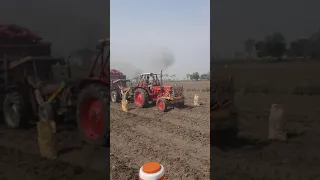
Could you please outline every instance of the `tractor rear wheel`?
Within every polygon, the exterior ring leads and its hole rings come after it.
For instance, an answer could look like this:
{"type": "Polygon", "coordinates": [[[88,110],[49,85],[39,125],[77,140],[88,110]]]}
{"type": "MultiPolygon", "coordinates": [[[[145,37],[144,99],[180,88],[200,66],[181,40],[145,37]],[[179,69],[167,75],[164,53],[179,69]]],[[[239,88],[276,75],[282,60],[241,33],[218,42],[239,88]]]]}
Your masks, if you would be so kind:
{"type": "Polygon", "coordinates": [[[114,104],[115,103],[119,102],[120,97],[119,93],[115,90],[112,90],[111,93],[111,100],[114,104]]]}
{"type": "Polygon", "coordinates": [[[102,85],[98,84],[93,84],[86,87],[80,92],[77,107],[77,118],[78,128],[81,134],[85,141],[92,144],[101,145],[105,145],[109,137],[110,128],[109,127],[109,113],[110,97],[108,93],[110,90],[106,87],[102,85]]]}
{"type": "Polygon", "coordinates": [[[6,124],[9,128],[19,128],[24,126],[27,125],[26,116],[25,106],[23,98],[18,92],[10,92],[6,94],[3,106],[4,120],[6,124]]]}
{"type": "Polygon", "coordinates": [[[134,101],[137,106],[143,108],[147,106],[148,104],[148,94],[146,90],[140,88],[136,90],[134,94],[134,101]]]}
{"type": "Polygon", "coordinates": [[[161,111],[166,112],[168,108],[168,104],[166,99],[162,98],[159,98],[156,102],[157,109],[161,111]]]}

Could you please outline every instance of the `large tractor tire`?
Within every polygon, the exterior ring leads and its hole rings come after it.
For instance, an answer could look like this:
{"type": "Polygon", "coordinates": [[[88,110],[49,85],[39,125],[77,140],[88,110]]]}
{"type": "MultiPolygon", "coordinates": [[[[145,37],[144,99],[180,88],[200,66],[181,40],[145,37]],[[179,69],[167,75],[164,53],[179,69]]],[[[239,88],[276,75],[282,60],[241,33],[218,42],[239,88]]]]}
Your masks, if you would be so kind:
{"type": "Polygon", "coordinates": [[[135,90],[134,95],[134,101],[137,106],[143,108],[147,107],[148,103],[148,94],[146,90],[139,88],[135,90]]]}
{"type": "Polygon", "coordinates": [[[78,100],[77,109],[77,118],[78,128],[81,135],[85,141],[91,144],[100,145],[106,145],[108,141],[109,137],[110,128],[109,123],[110,104],[109,95],[110,90],[106,87],[102,85],[98,84],[93,84],[86,87],[80,92],[78,100]]]}
{"type": "Polygon", "coordinates": [[[6,124],[9,128],[19,128],[24,127],[26,126],[28,122],[26,118],[26,113],[24,101],[22,96],[17,92],[10,92],[6,94],[3,105],[4,120],[6,124]]]}
{"type": "Polygon", "coordinates": [[[111,100],[113,103],[117,103],[120,102],[120,95],[119,94],[116,90],[112,90],[111,93],[111,100]]]}
{"type": "Polygon", "coordinates": [[[157,109],[160,111],[165,112],[168,110],[168,105],[167,100],[163,98],[159,98],[156,102],[157,109]]]}

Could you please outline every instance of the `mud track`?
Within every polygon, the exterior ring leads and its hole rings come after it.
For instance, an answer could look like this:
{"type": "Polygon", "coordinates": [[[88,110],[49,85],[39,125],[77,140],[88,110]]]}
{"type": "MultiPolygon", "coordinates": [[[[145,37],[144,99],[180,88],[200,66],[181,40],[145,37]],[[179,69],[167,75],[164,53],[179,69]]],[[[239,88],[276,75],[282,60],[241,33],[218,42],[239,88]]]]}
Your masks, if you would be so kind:
{"type": "Polygon", "coordinates": [[[108,159],[108,148],[96,148],[90,145],[81,142],[78,135],[78,132],[72,128],[60,127],[58,132],[59,144],[59,158],[56,160],[47,160],[39,156],[38,144],[36,139],[37,135],[35,128],[24,130],[13,130],[5,128],[1,125],[0,132],[0,180],[51,180],[56,179],[67,180],[81,180],[94,179],[101,180],[105,179],[110,175],[106,168],[109,166],[108,159]]]}
{"type": "Polygon", "coordinates": [[[220,148],[215,147],[211,148],[211,154],[213,159],[211,167],[213,171],[212,178],[217,179],[244,180],[252,179],[255,180],[273,180],[277,179],[304,180],[313,180],[320,179],[320,123],[319,119],[320,111],[320,97],[296,96],[280,96],[256,95],[248,96],[237,96],[237,105],[240,111],[240,116],[241,128],[239,141],[231,146],[220,148]],[[286,128],[289,134],[288,142],[267,142],[268,115],[270,104],[277,102],[284,104],[286,121],[286,128]]]}
{"type": "Polygon", "coordinates": [[[167,179],[184,179],[188,180],[205,179],[209,179],[210,162],[209,158],[210,154],[209,143],[210,143],[209,116],[209,103],[205,103],[204,107],[190,107],[190,101],[187,101],[186,107],[182,109],[173,109],[166,113],[160,112],[154,107],[144,108],[145,109],[136,108],[134,104],[129,104],[129,112],[125,113],[121,111],[121,105],[112,103],[110,111],[111,117],[111,179],[132,179],[138,177],[138,170],[145,162],[152,161],[158,161],[165,167],[167,179]]]}

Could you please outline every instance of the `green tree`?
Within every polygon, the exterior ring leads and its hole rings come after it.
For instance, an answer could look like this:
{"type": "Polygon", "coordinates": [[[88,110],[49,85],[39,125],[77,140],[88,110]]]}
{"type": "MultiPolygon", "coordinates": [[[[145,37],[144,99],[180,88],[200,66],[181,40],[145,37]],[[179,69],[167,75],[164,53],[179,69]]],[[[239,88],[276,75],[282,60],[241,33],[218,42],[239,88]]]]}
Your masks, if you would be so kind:
{"type": "Polygon", "coordinates": [[[195,80],[198,81],[200,77],[199,73],[197,72],[195,72],[191,74],[190,77],[191,80],[195,80]]]}
{"type": "Polygon", "coordinates": [[[289,51],[288,51],[290,56],[293,57],[305,57],[303,58],[309,57],[312,51],[311,46],[312,42],[308,39],[298,39],[296,40],[291,42],[290,45],[289,51]]]}
{"type": "Polygon", "coordinates": [[[310,42],[310,49],[309,47],[310,51],[309,49],[310,52],[309,53],[311,57],[316,58],[320,57],[320,30],[314,34],[309,38],[310,42]]]}
{"type": "Polygon", "coordinates": [[[281,59],[284,54],[286,51],[286,44],[284,36],[281,33],[277,32],[272,33],[274,34],[269,35],[265,38],[266,48],[267,54],[272,57],[276,57],[280,59],[281,59]]]}

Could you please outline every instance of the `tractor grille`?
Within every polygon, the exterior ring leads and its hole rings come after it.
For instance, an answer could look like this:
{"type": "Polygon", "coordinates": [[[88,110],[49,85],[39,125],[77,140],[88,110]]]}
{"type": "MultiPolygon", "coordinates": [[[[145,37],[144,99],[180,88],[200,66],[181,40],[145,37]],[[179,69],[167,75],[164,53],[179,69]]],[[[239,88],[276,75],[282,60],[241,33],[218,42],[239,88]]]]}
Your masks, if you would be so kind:
{"type": "Polygon", "coordinates": [[[183,95],[183,87],[181,86],[174,86],[171,91],[172,91],[172,96],[175,97],[182,97],[183,95]]]}
{"type": "Polygon", "coordinates": [[[172,94],[172,89],[169,91],[165,91],[164,93],[164,97],[170,97],[170,94],[172,94]]]}

